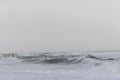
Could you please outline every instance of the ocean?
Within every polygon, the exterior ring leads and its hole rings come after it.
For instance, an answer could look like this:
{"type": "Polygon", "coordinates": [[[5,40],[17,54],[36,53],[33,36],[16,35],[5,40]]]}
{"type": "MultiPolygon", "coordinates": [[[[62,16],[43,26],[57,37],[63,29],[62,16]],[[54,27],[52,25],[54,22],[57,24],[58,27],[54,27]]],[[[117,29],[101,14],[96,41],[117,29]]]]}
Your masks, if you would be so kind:
{"type": "Polygon", "coordinates": [[[18,53],[0,54],[0,80],[120,80],[120,52],[118,51],[105,51],[107,52],[101,51],[93,51],[89,52],[74,52],[68,53],[70,52],[48,53],[25,53],[27,54],[18,53]]]}

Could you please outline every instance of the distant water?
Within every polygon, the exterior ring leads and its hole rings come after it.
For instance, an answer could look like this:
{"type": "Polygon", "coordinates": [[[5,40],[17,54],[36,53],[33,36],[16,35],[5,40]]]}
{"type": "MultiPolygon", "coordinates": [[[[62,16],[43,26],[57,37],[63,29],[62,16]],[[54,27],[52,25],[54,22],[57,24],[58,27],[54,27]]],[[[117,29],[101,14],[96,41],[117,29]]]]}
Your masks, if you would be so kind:
{"type": "Polygon", "coordinates": [[[106,52],[102,51],[104,52],[88,52],[70,53],[63,52],[59,53],[45,53],[21,54],[14,53],[6,54],[0,54],[0,80],[120,80],[120,54],[119,50],[118,52],[106,52]]]}

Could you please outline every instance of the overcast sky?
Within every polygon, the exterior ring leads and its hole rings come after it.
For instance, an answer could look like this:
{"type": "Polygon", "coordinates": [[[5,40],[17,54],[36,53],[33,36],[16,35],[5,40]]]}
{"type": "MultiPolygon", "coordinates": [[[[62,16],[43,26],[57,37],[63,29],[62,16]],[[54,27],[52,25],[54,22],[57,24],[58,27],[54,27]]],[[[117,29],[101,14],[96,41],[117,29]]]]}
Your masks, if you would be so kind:
{"type": "Polygon", "coordinates": [[[82,51],[103,50],[120,50],[120,0],[1,0],[0,3],[0,52],[31,52],[50,51],[82,51]]]}

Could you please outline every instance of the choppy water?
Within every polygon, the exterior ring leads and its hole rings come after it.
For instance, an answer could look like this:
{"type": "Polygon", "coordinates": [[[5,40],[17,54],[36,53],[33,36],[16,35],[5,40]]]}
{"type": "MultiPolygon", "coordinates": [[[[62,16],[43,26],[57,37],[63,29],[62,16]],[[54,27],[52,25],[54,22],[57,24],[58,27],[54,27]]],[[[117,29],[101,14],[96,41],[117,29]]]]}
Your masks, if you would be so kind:
{"type": "Polygon", "coordinates": [[[71,53],[67,53],[63,52],[65,53],[42,53],[24,54],[16,54],[12,53],[8,54],[0,54],[0,80],[120,80],[120,52],[89,52],[71,53]]]}

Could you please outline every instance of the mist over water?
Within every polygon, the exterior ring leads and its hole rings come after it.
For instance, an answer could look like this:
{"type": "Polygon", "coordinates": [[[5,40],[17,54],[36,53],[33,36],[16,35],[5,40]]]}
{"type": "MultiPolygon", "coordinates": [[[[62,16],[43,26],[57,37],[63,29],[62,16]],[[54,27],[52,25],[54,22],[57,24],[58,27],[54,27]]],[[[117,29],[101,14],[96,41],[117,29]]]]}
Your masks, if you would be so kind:
{"type": "Polygon", "coordinates": [[[108,50],[119,50],[120,48],[120,35],[119,37],[120,31],[120,21],[120,9],[119,11],[120,4],[119,6],[120,2],[119,0],[102,0],[98,1],[94,0],[63,0],[56,1],[56,0],[25,0],[1,0],[0,3],[0,52],[26,52],[53,51],[81,51],[108,50]]]}

